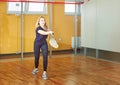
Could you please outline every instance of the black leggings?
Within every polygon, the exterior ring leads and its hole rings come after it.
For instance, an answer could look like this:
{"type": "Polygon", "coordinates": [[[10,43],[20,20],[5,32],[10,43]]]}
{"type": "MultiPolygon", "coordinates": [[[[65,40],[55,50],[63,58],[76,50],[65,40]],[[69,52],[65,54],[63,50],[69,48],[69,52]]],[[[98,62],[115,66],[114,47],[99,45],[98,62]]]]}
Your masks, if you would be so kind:
{"type": "Polygon", "coordinates": [[[47,70],[48,58],[48,47],[47,42],[41,44],[40,42],[35,42],[34,45],[34,49],[35,63],[35,68],[38,68],[40,55],[40,48],[42,50],[43,60],[43,68],[45,72],[47,70]]]}

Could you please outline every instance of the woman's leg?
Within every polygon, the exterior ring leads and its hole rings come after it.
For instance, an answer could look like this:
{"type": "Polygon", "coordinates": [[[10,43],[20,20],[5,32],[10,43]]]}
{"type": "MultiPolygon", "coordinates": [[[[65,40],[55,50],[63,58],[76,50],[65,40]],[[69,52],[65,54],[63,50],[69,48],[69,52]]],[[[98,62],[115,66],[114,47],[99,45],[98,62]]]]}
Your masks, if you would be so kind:
{"type": "Polygon", "coordinates": [[[39,60],[40,54],[40,44],[38,42],[34,42],[34,55],[35,59],[34,63],[35,65],[35,69],[33,69],[32,74],[36,74],[38,71],[39,60]]]}
{"type": "Polygon", "coordinates": [[[35,62],[34,60],[35,64],[35,68],[38,68],[39,63],[40,51],[40,44],[37,42],[35,42],[34,45],[34,50],[35,62]]]}
{"type": "Polygon", "coordinates": [[[47,79],[48,79],[46,72],[47,70],[48,58],[48,47],[47,43],[46,43],[42,45],[41,50],[42,48],[43,61],[43,67],[44,71],[42,77],[44,77],[42,78],[46,80],[47,79]]]}
{"type": "Polygon", "coordinates": [[[46,42],[45,44],[44,44],[41,46],[43,58],[43,67],[44,71],[47,71],[48,59],[48,46],[46,42]]]}

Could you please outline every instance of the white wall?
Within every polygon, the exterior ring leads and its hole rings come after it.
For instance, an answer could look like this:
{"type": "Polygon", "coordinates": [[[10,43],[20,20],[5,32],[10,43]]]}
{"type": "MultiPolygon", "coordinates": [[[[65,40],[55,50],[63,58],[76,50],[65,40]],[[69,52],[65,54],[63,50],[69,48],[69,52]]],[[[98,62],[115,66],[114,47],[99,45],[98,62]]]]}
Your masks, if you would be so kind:
{"type": "Polygon", "coordinates": [[[90,0],[90,1],[86,3],[81,6],[81,46],[83,47],[94,48],[98,49],[111,51],[116,52],[120,52],[120,4],[119,6],[120,0],[90,0]]]}

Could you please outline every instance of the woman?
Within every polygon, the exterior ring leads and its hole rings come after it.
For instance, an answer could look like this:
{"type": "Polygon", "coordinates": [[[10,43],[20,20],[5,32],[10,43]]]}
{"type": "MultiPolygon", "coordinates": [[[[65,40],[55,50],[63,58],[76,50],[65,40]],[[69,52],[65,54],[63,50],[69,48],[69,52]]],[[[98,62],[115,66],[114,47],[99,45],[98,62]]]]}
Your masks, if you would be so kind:
{"type": "Polygon", "coordinates": [[[44,80],[45,79],[48,79],[46,72],[47,71],[48,57],[48,47],[46,39],[48,35],[53,33],[53,32],[49,30],[46,24],[45,18],[42,16],[38,18],[36,25],[36,37],[34,43],[34,49],[35,63],[35,68],[32,72],[32,74],[36,74],[38,71],[39,60],[40,54],[40,48],[42,50],[43,60],[43,67],[44,71],[42,76],[44,80]]]}

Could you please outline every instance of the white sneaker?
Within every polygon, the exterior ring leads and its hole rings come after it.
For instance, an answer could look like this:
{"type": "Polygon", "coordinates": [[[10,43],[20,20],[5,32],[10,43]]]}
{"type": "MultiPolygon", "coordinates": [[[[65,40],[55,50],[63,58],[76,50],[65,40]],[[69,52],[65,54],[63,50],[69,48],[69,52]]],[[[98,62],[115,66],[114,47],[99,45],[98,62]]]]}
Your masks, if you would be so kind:
{"type": "Polygon", "coordinates": [[[47,74],[45,73],[47,72],[43,73],[43,76],[42,74],[43,79],[47,80],[48,78],[47,74]]]}
{"type": "Polygon", "coordinates": [[[38,68],[35,68],[32,72],[32,74],[36,74],[38,72],[38,68]]]}

